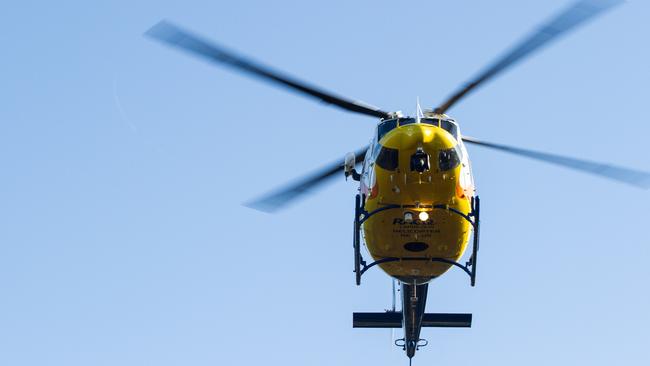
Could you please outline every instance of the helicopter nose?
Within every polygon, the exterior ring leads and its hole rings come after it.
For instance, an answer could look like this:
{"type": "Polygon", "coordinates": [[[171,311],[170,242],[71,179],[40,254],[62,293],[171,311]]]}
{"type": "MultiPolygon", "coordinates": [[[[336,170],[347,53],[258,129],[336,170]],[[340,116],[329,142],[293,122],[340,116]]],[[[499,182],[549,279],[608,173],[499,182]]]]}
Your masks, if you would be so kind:
{"type": "Polygon", "coordinates": [[[405,168],[415,173],[423,173],[435,168],[436,164],[438,151],[452,148],[458,144],[453,136],[440,127],[418,123],[409,125],[402,126],[387,136],[383,142],[384,147],[399,150],[399,155],[407,159],[405,168]]]}

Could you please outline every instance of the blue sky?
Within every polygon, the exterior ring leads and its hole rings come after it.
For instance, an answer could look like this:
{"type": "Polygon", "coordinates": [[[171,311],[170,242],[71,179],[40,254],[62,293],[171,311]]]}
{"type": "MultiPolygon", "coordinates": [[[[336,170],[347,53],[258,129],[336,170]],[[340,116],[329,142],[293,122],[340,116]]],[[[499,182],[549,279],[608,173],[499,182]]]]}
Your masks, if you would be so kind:
{"type": "MultiPolygon", "coordinates": [[[[390,331],[351,329],[352,311],[380,311],[390,306],[390,280],[378,270],[370,271],[357,289],[352,272],[351,223],[355,186],[341,178],[309,198],[274,216],[244,208],[241,203],[368,143],[376,121],[340,111],[210,65],[145,39],[141,34],[160,19],[168,19],[317,85],[382,107],[412,113],[418,95],[423,105],[434,105],[529,30],[570,2],[555,0],[532,2],[496,0],[488,2],[373,1],[310,3],[296,1],[182,2],[24,2],[7,5],[0,16],[0,40],[2,44],[0,128],[0,365],[170,365],[405,364],[403,352],[391,344],[390,331]]],[[[648,292],[650,241],[644,233],[650,201],[647,191],[493,151],[469,147],[482,204],[482,240],[477,287],[471,289],[464,274],[455,270],[430,285],[428,312],[473,312],[473,329],[425,329],[422,335],[431,343],[414,358],[414,364],[555,365],[647,363],[650,296],[648,292]]],[[[493,141],[650,170],[647,113],[650,55],[647,46],[649,3],[631,0],[567,36],[484,87],[450,111],[466,134],[493,141]]]]}

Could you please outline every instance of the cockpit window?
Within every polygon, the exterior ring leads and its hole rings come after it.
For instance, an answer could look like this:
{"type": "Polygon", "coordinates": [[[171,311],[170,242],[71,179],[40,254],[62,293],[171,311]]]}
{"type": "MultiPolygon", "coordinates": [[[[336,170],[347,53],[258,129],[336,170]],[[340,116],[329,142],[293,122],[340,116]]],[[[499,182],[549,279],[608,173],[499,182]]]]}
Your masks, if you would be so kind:
{"type": "Polygon", "coordinates": [[[454,147],[449,149],[444,149],[439,151],[439,167],[440,171],[445,171],[453,169],[457,167],[460,163],[461,158],[460,157],[460,149],[458,145],[454,147]]]}
{"type": "MultiPolygon", "coordinates": [[[[402,126],[416,123],[418,121],[414,118],[405,118],[399,118],[387,120],[383,121],[378,127],[378,137],[377,141],[380,141],[383,136],[390,131],[398,127],[398,125],[402,126]]],[[[436,126],[442,128],[451,134],[454,138],[458,139],[458,127],[455,123],[450,120],[447,120],[435,118],[421,118],[419,123],[426,124],[436,126]]]]}
{"type": "Polygon", "coordinates": [[[436,118],[423,118],[422,120],[421,118],[421,123],[437,126],[439,127],[439,124],[440,120],[436,118]]]}
{"type": "Polygon", "coordinates": [[[380,141],[385,134],[394,129],[397,127],[397,119],[390,119],[392,120],[387,120],[382,122],[378,127],[378,136],[377,141],[380,141]]]}
{"type": "Polygon", "coordinates": [[[382,168],[386,170],[393,171],[397,169],[398,165],[399,153],[397,149],[387,148],[389,147],[382,146],[380,150],[379,154],[376,160],[376,164],[382,168]]]}
{"type": "Polygon", "coordinates": [[[448,120],[440,120],[440,127],[447,131],[448,132],[457,139],[458,137],[458,126],[454,123],[448,120]]]}

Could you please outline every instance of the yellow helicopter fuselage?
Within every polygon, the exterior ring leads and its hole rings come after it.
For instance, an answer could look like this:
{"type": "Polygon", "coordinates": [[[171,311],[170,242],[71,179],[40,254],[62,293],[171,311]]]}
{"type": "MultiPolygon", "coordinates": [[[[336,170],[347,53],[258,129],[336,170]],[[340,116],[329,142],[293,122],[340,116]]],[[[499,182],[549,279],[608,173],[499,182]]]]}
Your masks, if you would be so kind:
{"type": "Polygon", "coordinates": [[[472,227],[468,221],[450,209],[466,214],[470,212],[474,188],[467,153],[455,128],[456,136],[439,126],[441,119],[427,119],[428,123],[410,123],[397,126],[383,135],[375,138],[364,163],[361,179],[361,190],[365,197],[365,211],[372,214],[363,222],[362,231],[367,249],[375,260],[390,258],[407,259],[379,264],[388,275],[408,283],[424,283],[445,273],[452,265],[445,263],[408,259],[419,258],[441,258],[456,262],[464,253],[468,243],[472,227]]]}

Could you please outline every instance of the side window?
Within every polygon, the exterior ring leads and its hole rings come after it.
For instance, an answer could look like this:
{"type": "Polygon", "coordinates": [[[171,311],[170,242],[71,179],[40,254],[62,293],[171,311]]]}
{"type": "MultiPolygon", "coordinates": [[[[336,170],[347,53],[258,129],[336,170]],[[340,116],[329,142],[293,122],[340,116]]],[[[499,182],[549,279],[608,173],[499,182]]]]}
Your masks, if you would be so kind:
{"type": "Polygon", "coordinates": [[[398,160],[399,158],[397,149],[393,149],[382,146],[378,156],[376,160],[376,164],[380,167],[386,170],[392,171],[397,169],[398,165],[398,160]]]}
{"type": "Polygon", "coordinates": [[[388,120],[383,122],[378,126],[377,131],[377,141],[380,141],[385,134],[394,129],[397,127],[397,121],[398,120],[394,119],[392,120],[388,120]]]}
{"type": "Polygon", "coordinates": [[[457,167],[460,163],[460,155],[457,146],[450,149],[444,149],[439,151],[439,168],[441,171],[445,171],[453,169],[457,167]]]}
{"type": "Polygon", "coordinates": [[[366,176],[369,169],[370,162],[374,160],[374,156],[372,156],[376,153],[373,151],[377,148],[375,146],[377,141],[373,138],[370,142],[370,146],[366,152],[362,165],[362,176],[366,176]]]}

